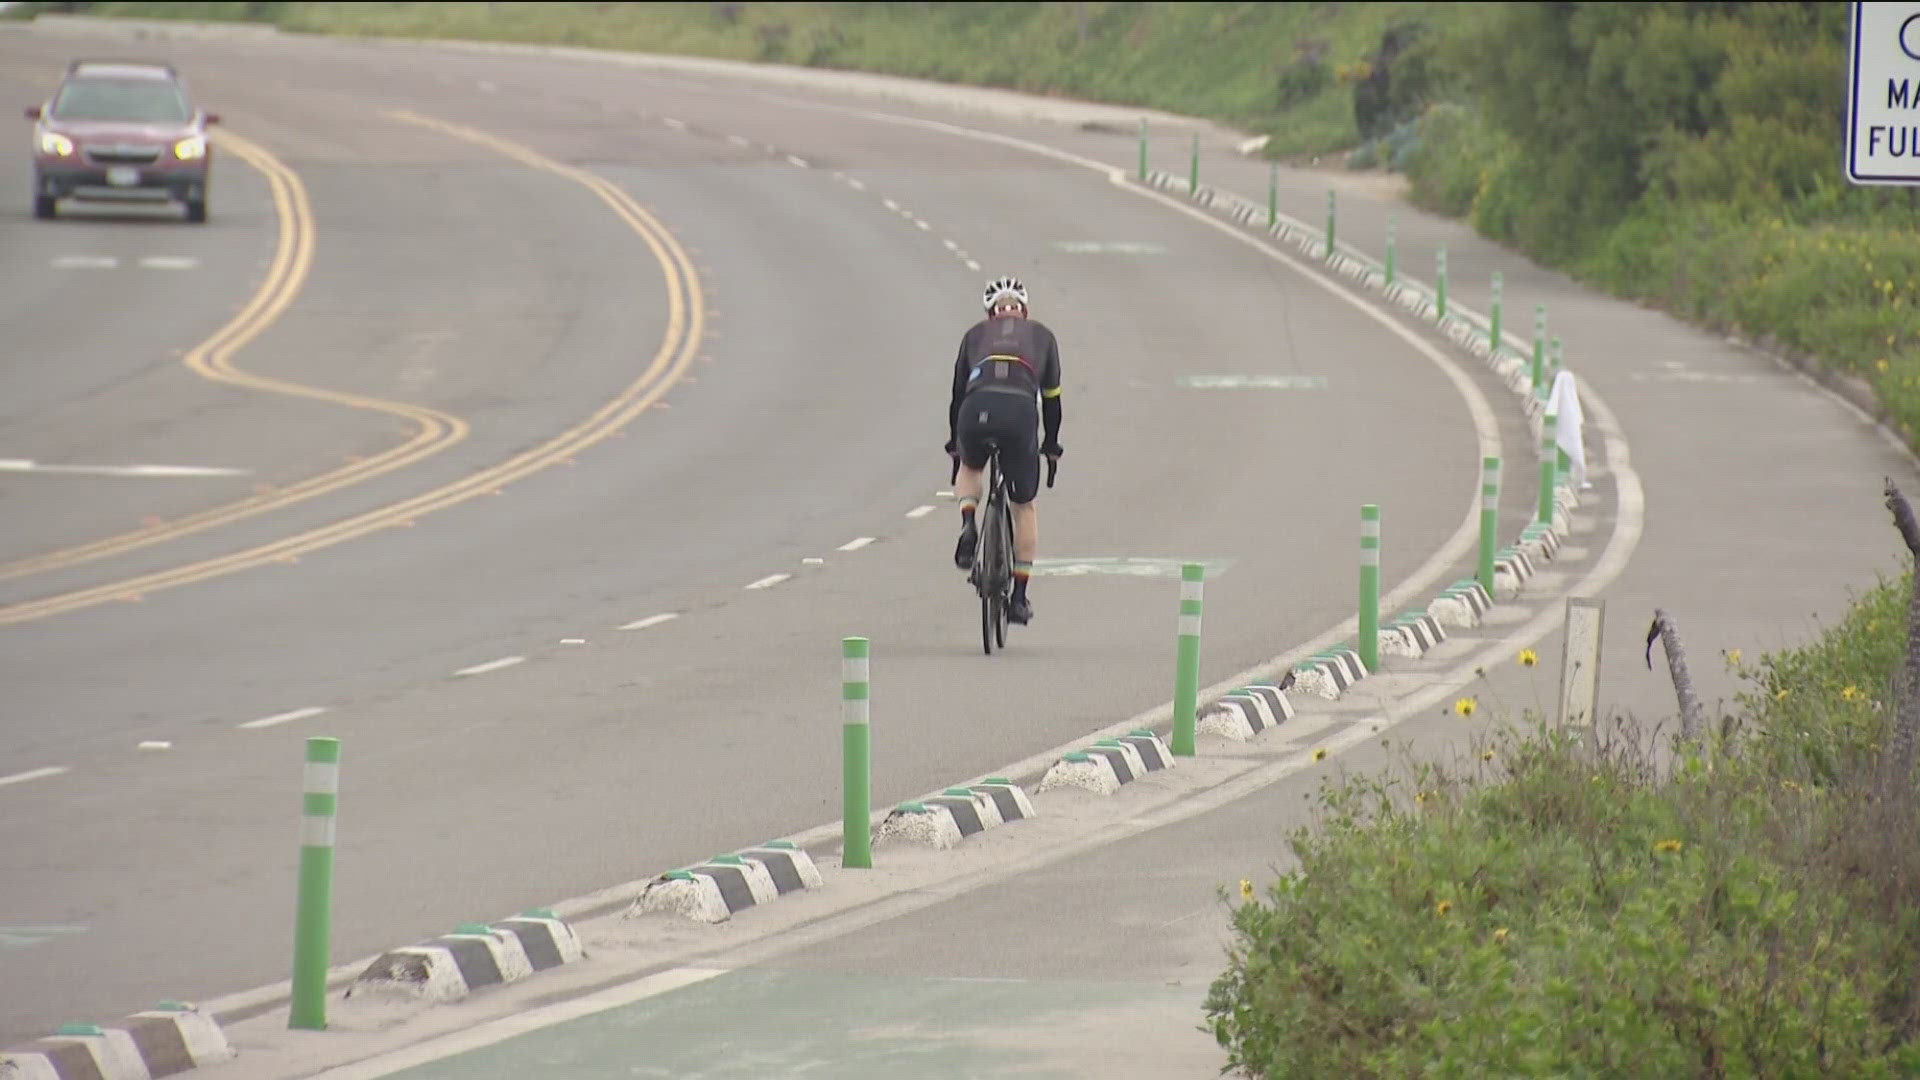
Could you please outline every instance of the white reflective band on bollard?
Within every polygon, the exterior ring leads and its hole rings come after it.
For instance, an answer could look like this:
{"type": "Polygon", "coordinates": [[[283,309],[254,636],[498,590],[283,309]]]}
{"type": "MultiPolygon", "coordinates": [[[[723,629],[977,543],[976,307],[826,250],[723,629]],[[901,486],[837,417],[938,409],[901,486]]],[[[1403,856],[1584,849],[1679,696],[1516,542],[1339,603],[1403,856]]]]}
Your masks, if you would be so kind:
{"type": "Polygon", "coordinates": [[[331,848],[335,846],[336,830],[336,819],[332,816],[315,816],[307,815],[302,818],[301,841],[303,847],[320,847],[331,848]]]}
{"type": "Polygon", "coordinates": [[[843,658],[842,675],[842,681],[848,683],[867,683],[869,679],[869,658],[861,657],[857,658],[843,658]]]}
{"type": "Polygon", "coordinates": [[[1376,567],[1380,565],[1379,557],[1380,553],[1378,548],[1361,548],[1360,557],[1360,566],[1365,567],[1376,567]]]}
{"type": "Polygon", "coordinates": [[[337,794],[339,782],[339,768],[338,763],[306,762],[304,772],[304,792],[315,794],[337,794]]]}
{"type": "Polygon", "coordinates": [[[1180,597],[1181,601],[1198,601],[1203,600],[1204,581],[1189,581],[1183,580],[1181,584],[1180,597]]]}
{"type": "Polygon", "coordinates": [[[1196,637],[1200,636],[1202,619],[1201,615],[1180,615],[1178,635],[1196,637]]]}

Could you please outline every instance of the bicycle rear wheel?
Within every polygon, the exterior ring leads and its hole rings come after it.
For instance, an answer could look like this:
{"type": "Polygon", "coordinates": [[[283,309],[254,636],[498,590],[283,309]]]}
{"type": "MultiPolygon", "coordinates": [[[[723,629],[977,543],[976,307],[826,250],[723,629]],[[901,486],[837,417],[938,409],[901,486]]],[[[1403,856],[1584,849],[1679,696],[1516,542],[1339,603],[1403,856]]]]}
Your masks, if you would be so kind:
{"type": "Polygon", "coordinates": [[[1012,577],[1013,546],[1010,510],[1003,489],[996,500],[995,519],[995,529],[999,537],[998,547],[999,551],[998,573],[995,579],[999,586],[995,591],[997,597],[995,627],[996,645],[1004,650],[1010,621],[1010,585],[1012,577]]]}

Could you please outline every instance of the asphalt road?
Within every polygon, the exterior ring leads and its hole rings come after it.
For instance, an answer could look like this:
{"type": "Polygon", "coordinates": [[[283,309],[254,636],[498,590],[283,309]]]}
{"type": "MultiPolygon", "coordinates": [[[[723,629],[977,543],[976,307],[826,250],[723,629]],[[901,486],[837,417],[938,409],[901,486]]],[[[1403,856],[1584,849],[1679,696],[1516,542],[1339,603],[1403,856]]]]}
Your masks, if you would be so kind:
{"type": "MultiPolygon", "coordinates": [[[[0,457],[58,464],[222,466],[246,475],[165,479],[52,472],[0,474],[5,559],[29,568],[0,581],[0,779],[64,769],[0,786],[0,935],[11,927],[0,984],[0,1045],[169,997],[205,998],[285,978],[290,949],[301,738],[336,734],[345,746],[334,949],[344,959],[829,820],[838,812],[837,638],[874,639],[876,806],[998,767],[1164,701],[1170,687],[1174,591],[1169,579],[1091,574],[1036,582],[1037,619],[991,662],[978,656],[976,607],[948,562],[953,523],[940,444],[951,353],[986,276],[1018,273],[1063,341],[1067,387],[1062,486],[1043,500],[1043,557],[1213,559],[1206,648],[1221,672],[1247,667],[1350,616],[1360,503],[1382,504],[1389,589],[1453,537],[1470,511],[1484,438],[1524,443],[1516,421],[1477,434],[1459,387],[1409,339],[1243,244],[1078,167],[1003,145],[859,115],[829,101],[643,71],[322,42],[193,43],[166,48],[231,130],[295,176],[311,207],[310,267],[228,362],[256,385],[213,381],[185,362],[264,285],[304,218],[232,152],[222,153],[210,226],[117,220],[29,221],[23,199],[0,220],[6,366],[0,373],[0,457]],[[1184,376],[1298,376],[1325,381],[1303,390],[1189,390],[1184,376]],[[352,470],[403,445],[421,452],[386,471],[352,470]],[[664,394],[617,427],[597,410],[664,394]],[[191,269],[142,269],[153,253],[194,259],[191,269]],[[263,728],[238,726],[303,708],[328,710],[263,728]],[[59,259],[113,255],[113,269],[60,265],[59,259]],[[636,227],[622,193],[665,228],[636,227]]],[[[26,96],[99,40],[0,33],[0,85],[26,96]]]]}

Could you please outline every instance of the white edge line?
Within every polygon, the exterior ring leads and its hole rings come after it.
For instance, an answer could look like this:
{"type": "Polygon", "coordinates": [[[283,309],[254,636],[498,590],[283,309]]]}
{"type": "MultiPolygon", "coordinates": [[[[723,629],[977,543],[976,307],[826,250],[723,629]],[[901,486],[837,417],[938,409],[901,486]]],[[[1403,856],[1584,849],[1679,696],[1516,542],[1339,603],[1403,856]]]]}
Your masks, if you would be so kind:
{"type": "Polygon", "coordinates": [[[259,729],[308,718],[322,714],[328,711],[325,707],[305,707],[246,722],[236,725],[241,729],[259,729]]]}
{"type": "Polygon", "coordinates": [[[526,658],[518,655],[505,657],[459,670],[453,673],[457,676],[466,676],[482,674],[497,670],[524,662],[526,658]]]}
{"type": "Polygon", "coordinates": [[[644,630],[671,621],[679,617],[677,613],[670,612],[651,616],[619,626],[619,630],[644,630]]]}
{"type": "Polygon", "coordinates": [[[762,590],[776,585],[789,579],[791,575],[786,573],[778,573],[759,579],[743,587],[747,590],[762,590]]]}
{"type": "Polygon", "coordinates": [[[68,767],[60,766],[53,766],[28,771],[0,778],[0,786],[4,786],[53,776],[69,771],[68,767]]]}
{"type": "Polygon", "coordinates": [[[930,505],[922,505],[906,512],[905,516],[910,519],[915,519],[923,517],[933,512],[937,507],[930,505]]]}
{"type": "Polygon", "coordinates": [[[856,551],[874,542],[875,538],[871,537],[861,536],[838,547],[837,550],[844,552],[856,551]]]}
{"type": "Polygon", "coordinates": [[[691,986],[727,972],[728,968],[676,967],[598,992],[494,1020],[395,1051],[319,1073],[314,1080],[374,1080],[406,1068],[421,1065],[500,1042],[547,1027],[691,986]]]}
{"type": "Polygon", "coordinates": [[[810,163],[805,159],[796,155],[790,154],[786,154],[786,161],[796,167],[803,168],[811,168],[810,163]]]}

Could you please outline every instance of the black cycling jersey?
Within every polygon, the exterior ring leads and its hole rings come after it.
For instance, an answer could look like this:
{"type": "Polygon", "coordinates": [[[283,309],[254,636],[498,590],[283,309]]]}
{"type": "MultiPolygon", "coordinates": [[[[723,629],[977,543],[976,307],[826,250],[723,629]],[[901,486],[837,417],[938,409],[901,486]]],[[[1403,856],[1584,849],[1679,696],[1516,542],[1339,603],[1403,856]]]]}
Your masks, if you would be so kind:
{"type": "MultiPolygon", "coordinates": [[[[1041,322],[1026,317],[1002,316],[983,319],[968,330],[961,341],[956,361],[950,410],[950,436],[953,432],[962,400],[970,393],[986,390],[1012,392],[1054,403],[1061,395],[1061,372],[1058,345],[1052,332],[1041,322]]],[[[1050,439],[1057,434],[1057,404],[1048,411],[1054,430],[1049,432],[1050,439]]]]}

